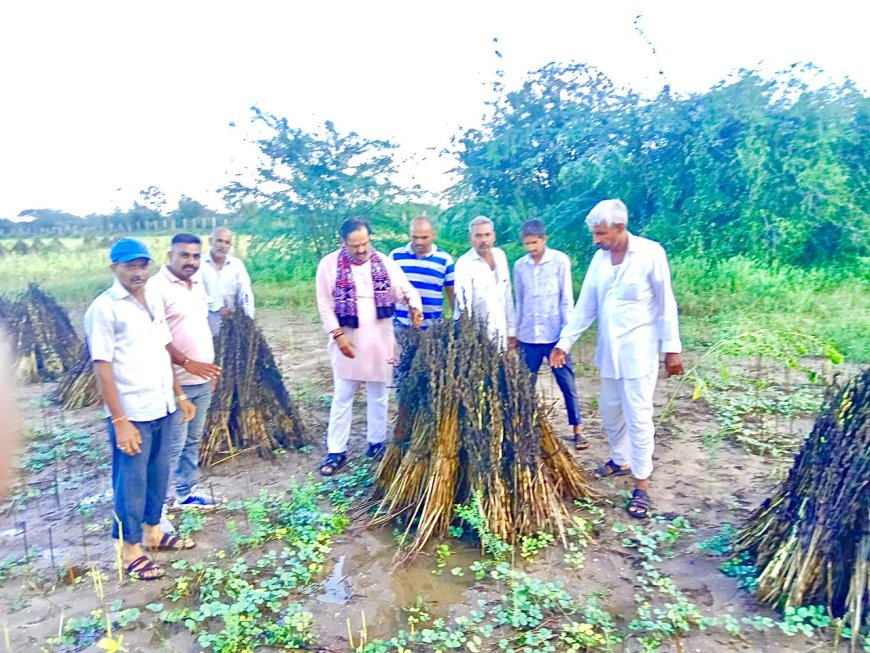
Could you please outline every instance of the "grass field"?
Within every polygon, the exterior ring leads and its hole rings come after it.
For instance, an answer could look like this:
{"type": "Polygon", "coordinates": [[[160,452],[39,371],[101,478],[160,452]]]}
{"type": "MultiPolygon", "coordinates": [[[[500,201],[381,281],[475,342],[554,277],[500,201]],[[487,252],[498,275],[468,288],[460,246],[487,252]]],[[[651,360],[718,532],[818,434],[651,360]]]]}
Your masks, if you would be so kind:
{"type": "MultiPolygon", "coordinates": [[[[157,586],[127,581],[118,574],[112,542],[105,536],[111,521],[111,478],[104,423],[97,407],[67,412],[51,400],[52,384],[27,385],[21,405],[29,422],[20,476],[4,504],[9,521],[0,531],[0,628],[8,627],[7,650],[75,651],[102,642],[114,650],[254,652],[269,644],[287,649],[392,653],[456,650],[521,653],[536,651],[778,651],[830,650],[838,628],[820,605],[780,613],[763,607],[750,593],[755,568],[729,557],[734,530],[784,476],[818,409],[823,388],[786,365],[792,355],[825,353],[825,345],[840,349],[853,364],[870,362],[868,278],[831,271],[766,268],[740,258],[703,266],[693,259],[672,261],[687,358],[696,375],[659,382],[655,402],[658,415],[653,519],[641,524],[624,516],[628,478],[596,482],[602,501],[577,503],[567,543],[555,542],[548,532],[524,538],[512,546],[484,533],[471,503],[461,528],[405,569],[393,570],[394,556],[402,547],[401,529],[370,530],[357,510],[370,492],[375,466],[365,456],[365,412],[359,405],[349,446],[352,463],[335,478],[322,482],[317,475],[330,402],[329,366],[313,302],[314,257],[286,256],[296,264],[288,271],[276,256],[249,256],[249,239],[242,235],[235,246],[252,271],[259,310],[257,318],[304,420],[311,446],[266,461],[242,454],[206,471],[206,488],[231,500],[224,511],[176,517],[178,527],[198,540],[196,549],[184,555],[164,554],[170,575],[157,586]],[[491,542],[483,552],[477,539],[491,542]],[[703,384],[696,397],[691,384],[703,384]]],[[[106,247],[85,247],[80,239],[63,239],[63,250],[0,257],[0,291],[10,296],[36,281],[77,316],[111,280],[106,247]]],[[[591,365],[594,332],[580,341],[575,369],[591,449],[574,453],[586,469],[608,458],[597,411],[598,374],[591,365]]],[[[143,237],[159,262],[168,248],[169,235],[143,237]]],[[[538,386],[552,400],[553,380],[546,371],[538,386]]],[[[562,437],[571,430],[558,410],[552,414],[562,437]]],[[[828,362],[804,355],[800,366],[822,368],[828,362]]]]}
{"type": "MultiPolygon", "coordinates": [[[[706,263],[693,259],[672,260],[674,286],[681,312],[681,327],[686,349],[702,351],[724,338],[762,329],[809,335],[840,350],[848,361],[859,364],[870,362],[870,275],[866,271],[870,265],[850,271],[809,270],[785,266],[771,268],[743,258],[706,263]]],[[[61,241],[66,249],[61,251],[6,255],[0,259],[0,287],[6,296],[22,290],[32,281],[67,305],[85,305],[111,282],[106,248],[84,246],[81,239],[69,238],[61,241]]],[[[302,259],[290,270],[276,267],[274,260],[249,260],[258,305],[287,308],[308,314],[314,311],[313,281],[316,259],[302,259]]],[[[142,237],[158,262],[168,248],[169,235],[142,237]]],[[[244,257],[249,238],[240,235],[236,240],[235,253],[244,257]]],[[[7,240],[0,243],[8,250],[14,242],[7,240]]],[[[575,270],[578,289],[582,270],[575,270]]]]}

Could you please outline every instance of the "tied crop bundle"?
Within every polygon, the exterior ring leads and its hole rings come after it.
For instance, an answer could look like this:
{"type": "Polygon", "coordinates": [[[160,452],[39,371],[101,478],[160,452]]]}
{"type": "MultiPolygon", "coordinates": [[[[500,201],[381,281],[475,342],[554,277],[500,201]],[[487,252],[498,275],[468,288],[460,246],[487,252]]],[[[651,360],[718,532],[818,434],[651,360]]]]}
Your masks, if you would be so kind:
{"type": "Polygon", "coordinates": [[[85,342],[81,347],[76,362],[64,374],[59,381],[57,391],[57,400],[68,410],[77,409],[98,404],[101,399],[88,346],[85,342]]]}
{"type": "Polygon", "coordinates": [[[224,319],[216,343],[217,363],[222,369],[206,420],[204,438],[201,448],[201,463],[207,466],[221,461],[244,449],[255,448],[262,457],[273,457],[275,450],[303,446],[303,431],[298,412],[287,392],[271,351],[262,333],[242,310],[238,310],[224,319]]]}
{"type": "Polygon", "coordinates": [[[31,284],[26,292],[16,301],[12,303],[7,320],[8,326],[17,344],[16,351],[18,362],[18,375],[22,382],[33,383],[43,380],[56,380],[75,364],[81,343],[70,322],[68,314],[55,300],[40,290],[35,284],[31,284]]]}
{"type": "Polygon", "coordinates": [[[767,499],[742,529],[735,544],[735,552],[748,554],[760,571],[758,582],[758,599],[773,606],[797,606],[803,604],[824,604],[834,617],[845,617],[856,633],[867,620],[867,605],[870,598],[870,434],[870,369],[867,369],[830,395],[785,480],[771,498],[767,499]]]}
{"type": "Polygon", "coordinates": [[[480,498],[479,505],[488,531],[512,543],[518,537],[544,531],[556,533],[564,541],[572,520],[564,500],[595,496],[583,473],[555,436],[535,397],[528,372],[515,351],[504,351],[487,334],[486,325],[465,316],[457,322],[438,322],[425,332],[409,331],[403,338],[403,351],[398,370],[398,412],[395,430],[376,475],[372,498],[376,506],[370,525],[381,526],[402,519],[408,534],[414,528],[414,539],[406,553],[406,561],[420,551],[432,537],[446,537],[454,520],[454,506],[480,498]]]}

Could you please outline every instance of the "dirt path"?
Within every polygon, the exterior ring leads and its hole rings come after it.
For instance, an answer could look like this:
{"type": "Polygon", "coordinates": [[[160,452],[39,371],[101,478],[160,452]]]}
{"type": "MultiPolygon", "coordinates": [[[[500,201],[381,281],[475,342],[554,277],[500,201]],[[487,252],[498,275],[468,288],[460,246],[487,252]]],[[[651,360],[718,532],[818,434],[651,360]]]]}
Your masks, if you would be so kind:
{"type": "MultiPolygon", "coordinates": [[[[0,510],[0,628],[8,626],[13,651],[38,651],[48,637],[56,634],[62,619],[86,615],[100,604],[87,570],[92,564],[105,571],[105,600],[123,599],[125,608],[161,602],[172,581],[149,583],[118,583],[113,544],[106,536],[111,513],[108,456],[104,426],[97,408],[65,413],[49,401],[53,384],[27,387],[21,403],[36,434],[38,461],[31,457],[19,483],[0,510]],[[27,565],[12,565],[9,561],[23,556],[25,531],[29,550],[27,565]],[[80,433],[70,442],[57,442],[49,433],[80,433]]],[[[710,615],[770,614],[717,569],[721,560],[701,552],[694,544],[718,533],[723,522],[738,523],[763,499],[788,466],[786,461],[769,462],[727,443],[712,451],[704,437],[718,427],[703,403],[677,400],[673,418],[659,428],[653,489],[654,510],[661,515],[686,517],[695,530],[679,540],[673,557],[662,564],[677,586],[710,615]]],[[[314,614],[318,645],[332,651],[348,651],[347,620],[357,625],[364,611],[371,637],[388,636],[404,626],[400,608],[424,596],[436,614],[449,615],[493,597],[493,590],[447,573],[434,577],[432,556],[422,556],[410,568],[391,574],[394,549],[389,531],[368,531],[356,523],[335,543],[326,577],[303,598],[304,607],[314,614]]],[[[244,499],[265,490],[278,491],[286,488],[290,478],[301,479],[315,471],[322,455],[331,388],[325,336],[311,316],[293,316],[266,308],[258,314],[290,391],[301,405],[311,452],[289,452],[270,462],[245,453],[209,471],[201,487],[231,499],[244,499]]],[[[605,589],[607,608],[615,614],[633,614],[637,564],[611,525],[630,523],[620,505],[630,482],[625,478],[598,483],[610,504],[597,540],[586,550],[587,564],[579,573],[565,567],[562,548],[553,546],[532,563],[516,563],[545,580],[561,580],[577,597],[605,589]]],[[[125,645],[132,651],[196,651],[200,649],[183,628],[162,626],[145,609],[138,625],[125,630],[125,645]]],[[[686,651],[806,651],[811,645],[803,639],[749,634],[750,641],[733,640],[719,631],[694,635],[683,643],[686,651]]],[[[589,469],[609,457],[594,407],[598,389],[593,369],[583,368],[577,377],[591,446],[579,459],[589,469]]],[[[198,548],[183,557],[194,562],[230,542],[224,520],[216,515],[198,535],[198,548]]],[[[350,447],[351,457],[364,463],[364,398],[358,398],[350,447]]],[[[677,389],[677,381],[662,381],[657,388],[656,404],[660,409],[677,389]]],[[[554,399],[553,425],[564,435],[570,432],[559,400],[554,399]]],[[[476,552],[461,550],[451,558],[450,566],[470,564],[476,552]]],[[[539,386],[551,398],[559,396],[551,376],[544,372],[539,386]]],[[[590,351],[582,351],[579,359],[589,361],[590,351]]]]}

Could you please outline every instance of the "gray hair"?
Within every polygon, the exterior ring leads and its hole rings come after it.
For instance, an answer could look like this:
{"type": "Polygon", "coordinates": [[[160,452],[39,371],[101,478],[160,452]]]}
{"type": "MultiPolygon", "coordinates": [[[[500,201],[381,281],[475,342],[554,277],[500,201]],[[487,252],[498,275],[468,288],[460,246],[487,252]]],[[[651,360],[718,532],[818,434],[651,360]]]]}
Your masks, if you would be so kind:
{"type": "Polygon", "coordinates": [[[469,234],[472,234],[474,231],[476,226],[480,225],[487,224],[494,229],[494,225],[493,221],[489,218],[483,215],[479,215],[472,219],[469,224],[469,234]]]}
{"type": "Polygon", "coordinates": [[[592,228],[602,223],[609,227],[613,227],[620,224],[628,225],[628,210],[624,202],[618,199],[608,199],[600,202],[590,211],[585,220],[587,227],[592,228]]]}

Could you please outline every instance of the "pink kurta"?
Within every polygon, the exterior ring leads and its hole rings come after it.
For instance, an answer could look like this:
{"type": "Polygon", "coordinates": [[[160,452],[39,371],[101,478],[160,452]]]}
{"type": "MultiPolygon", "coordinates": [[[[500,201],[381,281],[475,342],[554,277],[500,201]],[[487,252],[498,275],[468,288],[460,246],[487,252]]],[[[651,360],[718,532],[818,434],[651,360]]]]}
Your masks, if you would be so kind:
{"type": "MultiPolygon", "coordinates": [[[[349,358],[343,355],[333,338],[329,336],[328,351],[334,376],[341,379],[366,382],[390,383],[399,352],[394,333],[392,319],[377,319],[370,262],[351,266],[357,297],[359,329],[342,328],[352,345],[355,357],[349,358]]],[[[316,301],[324,330],[328,333],[339,327],[333,295],[336,278],[339,249],[323,257],[319,264],[316,276],[316,301]]],[[[378,252],[390,278],[396,301],[405,303],[414,308],[422,311],[422,303],[419,295],[398,265],[386,255],[378,252]]]]}

